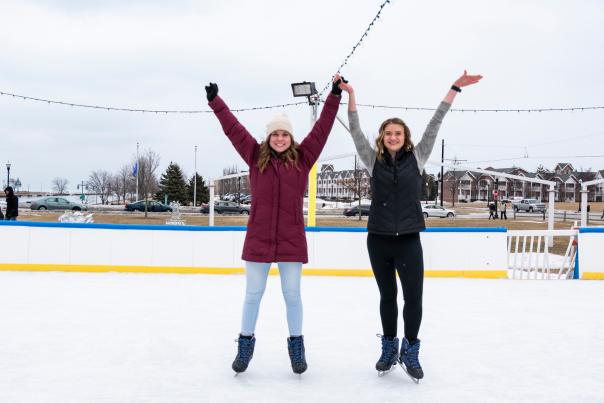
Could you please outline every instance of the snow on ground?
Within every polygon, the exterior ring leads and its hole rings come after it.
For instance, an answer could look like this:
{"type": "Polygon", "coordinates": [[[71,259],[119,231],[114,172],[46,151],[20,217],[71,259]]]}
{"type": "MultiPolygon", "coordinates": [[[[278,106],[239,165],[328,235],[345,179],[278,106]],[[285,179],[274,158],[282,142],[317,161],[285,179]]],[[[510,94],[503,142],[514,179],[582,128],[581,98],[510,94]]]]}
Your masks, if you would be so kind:
{"type": "Polygon", "coordinates": [[[286,346],[287,329],[278,278],[271,276],[259,318],[256,351],[248,372],[234,378],[230,365],[236,350],[235,340],[239,326],[244,276],[0,272],[0,403],[61,402],[264,402],[305,401],[324,402],[604,402],[604,281],[527,281],[448,279],[426,279],[421,356],[426,378],[417,386],[399,369],[379,379],[373,366],[379,355],[379,323],[377,289],[372,278],[303,277],[303,296],[305,303],[305,332],[309,370],[299,378],[291,373],[286,346]]]}

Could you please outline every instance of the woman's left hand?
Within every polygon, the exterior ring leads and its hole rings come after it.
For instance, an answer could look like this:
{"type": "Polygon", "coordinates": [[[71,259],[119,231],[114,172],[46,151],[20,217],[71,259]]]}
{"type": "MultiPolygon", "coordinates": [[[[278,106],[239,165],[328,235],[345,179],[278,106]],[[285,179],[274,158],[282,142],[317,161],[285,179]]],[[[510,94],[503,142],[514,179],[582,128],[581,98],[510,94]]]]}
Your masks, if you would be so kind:
{"type": "Polygon", "coordinates": [[[333,81],[335,85],[336,82],[339,88],[339,89],[344,91],[350,94],[354,91],[352,87],[345,78],[339,75],[340,74],[335,74],[333,81]]]}
{"type": "Polygon", "coordinates": [[[482,75],[468,75],[466,70],[465,69],[463,75],[456,80],[453,85],[454,85],[460,88],[474,84],[480,81],[483,77],[482,75]]]}

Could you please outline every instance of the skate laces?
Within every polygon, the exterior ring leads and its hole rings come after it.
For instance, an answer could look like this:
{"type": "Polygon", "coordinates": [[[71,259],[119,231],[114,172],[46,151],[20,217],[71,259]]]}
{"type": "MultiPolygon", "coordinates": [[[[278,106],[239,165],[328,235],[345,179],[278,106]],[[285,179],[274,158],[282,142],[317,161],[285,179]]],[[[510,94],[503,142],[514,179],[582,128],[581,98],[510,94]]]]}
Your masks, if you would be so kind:
{"type": "Polygon", "coordinates": [[[240,360],[245,362],[249,361],[249,360],[251,356],[253,343],[252,339],[242,338],[236,339],[237,343],[238,341],[238,355],[240,360]]]}
{"type": "Polygon", "coordinates": [[[394,361],[396,354],[397,356],[398,339],[394,338],[391,340],[386,339],[383,335],[376,334],[377,337],[381,338],[382,346],[382,353],[379,360],[381,362],[386,362],[390,363],[394,361]]]}
{"type": "Polygon", "coordinates": [[[419,350],[420,346],[420,342],[418,339],[415,343],[411,344],[405,339],[405,345],[404,358],[405,364],[413,368],[421,368],[418,358],[419,350]]]}
{"type": "Polygon", "coordinates": [[[302,337],[298,337],[294,338],[290,338],[290,343],[292,358],[295,363],[303,362],[302,361],[302,357],[303,341],[302,337]]]}

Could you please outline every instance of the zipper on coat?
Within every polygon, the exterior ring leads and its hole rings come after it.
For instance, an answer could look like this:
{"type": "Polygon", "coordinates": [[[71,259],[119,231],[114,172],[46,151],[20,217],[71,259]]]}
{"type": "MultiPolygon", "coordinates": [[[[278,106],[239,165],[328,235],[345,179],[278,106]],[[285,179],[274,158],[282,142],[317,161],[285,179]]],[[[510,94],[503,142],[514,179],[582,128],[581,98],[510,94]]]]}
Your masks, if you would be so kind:
{"type": "Polygon", "coordinates": [[[276,202],[274,204],[275,209],[276,213],[274,213],[275,223],[273,227],[273,231],[272,235],[273,239],[273,256],[272,261],[275,262],[277,261],[277,237],[279,217],[280,187],[280,175],[281,165],[280,161],[278,161],[275,168],[276,174],[276,189],[277,189],[275,198],[276,202]]]}
{"type": "Polygon", "coordinates": [[[397,163],[396,158],[393,162],[393,171],[394,179],[393,177],[394,186],[395,202],[393,207],[394,207],[395,216],[394,225],[394,231],[398,236],[399,218],[399,197],[398,186],[397,163]]]}

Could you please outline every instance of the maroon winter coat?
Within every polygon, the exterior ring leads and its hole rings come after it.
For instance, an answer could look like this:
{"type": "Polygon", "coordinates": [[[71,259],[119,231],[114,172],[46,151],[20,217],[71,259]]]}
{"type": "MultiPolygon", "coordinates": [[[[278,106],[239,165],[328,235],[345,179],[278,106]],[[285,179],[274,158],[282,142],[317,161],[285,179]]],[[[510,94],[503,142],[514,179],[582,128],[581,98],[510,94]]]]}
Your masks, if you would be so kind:
{"type": "Polygon", "coordinates": [[[261,174],[257,164],[260,145],[238,121],[221,98],[217,97],[209,103],[219,120],[226,135],[249,167],[252,202],[242,256],[243,260],[255,262],[308,262],[307,246],[304,227],[303,206],[303,199],[310,169],[317,160],[326,142],[333,125],[339,107],[340,97],[330,94],[327,98],[319,119],[305,139],[300,144],[298,150],[299,154],[298,169],[293,166],[286,167],[284,162],[274,157],[261,174]]]}

